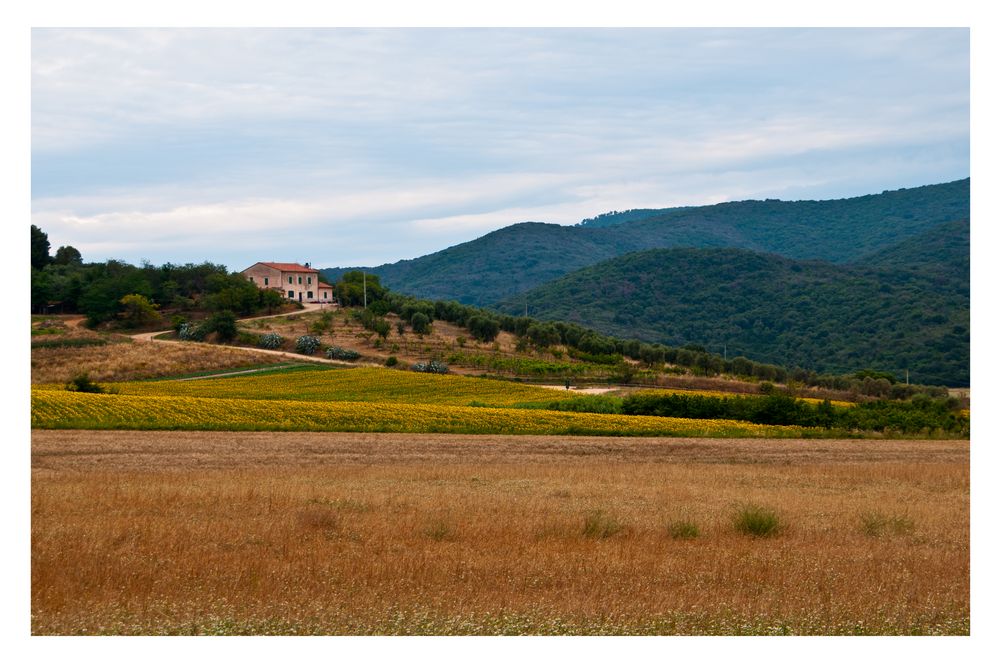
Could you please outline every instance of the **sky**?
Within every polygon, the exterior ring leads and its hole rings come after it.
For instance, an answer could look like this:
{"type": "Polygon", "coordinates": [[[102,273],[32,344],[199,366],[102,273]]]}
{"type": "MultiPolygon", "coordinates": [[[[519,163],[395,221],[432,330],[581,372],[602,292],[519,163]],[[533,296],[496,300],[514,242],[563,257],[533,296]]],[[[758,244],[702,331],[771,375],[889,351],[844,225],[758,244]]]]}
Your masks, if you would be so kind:
{"type": "Polygon", "coordinates": [[[572,224],[610,210],[707,204],[752,198],[811,199],[840,198],[960,179],[970,175],[970,43],[968,28],[512,29],[249,29],[34,28],[31,32],[31,216],[53,245],[78,247],[86,260],[220,263],[238,271],[258,261],[310,262],[317,267],[374,265],[425,255],[519,221],[572,224]]]}

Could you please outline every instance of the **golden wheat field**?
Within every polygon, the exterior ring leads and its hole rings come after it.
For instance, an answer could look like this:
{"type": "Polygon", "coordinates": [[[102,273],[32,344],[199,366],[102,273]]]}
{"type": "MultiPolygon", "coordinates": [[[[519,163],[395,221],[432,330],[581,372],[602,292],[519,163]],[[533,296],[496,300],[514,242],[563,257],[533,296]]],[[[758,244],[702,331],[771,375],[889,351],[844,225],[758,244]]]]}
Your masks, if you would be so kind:
{"type": "Polygon", "coordinates": [[[665,439],[333,433],[101,431],[32,431],[32,631],[36,634],[969,634],[969,441],[665,439]],[[734,519],[753,504],[774,528],[755,530],[734,519]]]}

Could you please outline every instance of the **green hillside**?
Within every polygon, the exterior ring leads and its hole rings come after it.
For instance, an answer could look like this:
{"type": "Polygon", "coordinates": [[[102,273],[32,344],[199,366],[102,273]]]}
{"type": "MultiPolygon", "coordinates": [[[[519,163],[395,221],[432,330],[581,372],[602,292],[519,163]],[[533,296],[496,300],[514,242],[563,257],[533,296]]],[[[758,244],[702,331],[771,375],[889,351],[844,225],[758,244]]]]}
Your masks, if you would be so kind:
{"type": "MultiPolygon", "coordinates": [[[[821,201],[746,201],[699,207],[631,211],[600,216],[593,222],[571,227],[538,223],[515,224],[468,242],[419,258],[365,269],[380,276],[384,284],[396,291],[433,299],[451,299],[470,304],[482,305],[500,301],[597,262],[640,250],[675,247],[731,247],[778,254],[794,259],[814,259],[846,263],[893,246],[943,223],[969,217],[969,179],[848,199],[821,201]]],[[[328,279],[336,280],[348,267],[323,270],[328,279]]]]}
{"type": "Polygon", "coordinates": [[[968,222],[943,224],[921,237],[869,256],[866,265],[839,265],[823,261],[802,261],[738,249],[658,249],[629,254],[577,271],[497,306],[507,313],[522,312],[526,298],[532,317],[580,323],[609,334],[674,345],[699,344],[712,351],[787,366],[799,366],[827,373],[846,373],[868,368],[892,372],[902,378],[908,368],[912,381],[930,384],[969,385],[969,360],[968,222]]]}

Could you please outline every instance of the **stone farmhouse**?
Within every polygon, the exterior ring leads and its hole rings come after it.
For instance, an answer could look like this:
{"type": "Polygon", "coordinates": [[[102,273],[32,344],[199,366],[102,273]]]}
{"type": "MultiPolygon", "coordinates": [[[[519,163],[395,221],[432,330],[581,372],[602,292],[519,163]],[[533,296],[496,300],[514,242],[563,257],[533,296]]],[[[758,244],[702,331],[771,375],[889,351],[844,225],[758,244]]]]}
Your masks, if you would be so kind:
{"type": "Polygon", "coordinates": [[[259,288],[277,290],[286,299],[302,302],[334,303],[335,299],[332,286],[320,282],[318,270],[311,268],[309,264],[266,262],[258,262],[241,272],[246,277],[259,288]]]}

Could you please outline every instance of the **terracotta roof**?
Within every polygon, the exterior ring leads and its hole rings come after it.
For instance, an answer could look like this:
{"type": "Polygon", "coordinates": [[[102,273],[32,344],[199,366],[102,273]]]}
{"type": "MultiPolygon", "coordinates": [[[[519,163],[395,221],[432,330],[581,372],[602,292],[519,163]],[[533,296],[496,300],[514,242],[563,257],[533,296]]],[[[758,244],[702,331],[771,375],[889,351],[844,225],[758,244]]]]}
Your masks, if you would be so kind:
{"type": "Polygon", "coordinates": [[[279,270],[283,272],[300,272],[317,273],[318,270],[295,263],[259,262],[259,264],[279,270]]]}

